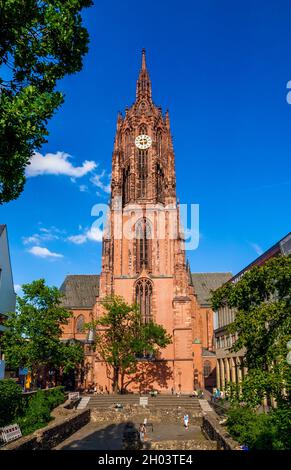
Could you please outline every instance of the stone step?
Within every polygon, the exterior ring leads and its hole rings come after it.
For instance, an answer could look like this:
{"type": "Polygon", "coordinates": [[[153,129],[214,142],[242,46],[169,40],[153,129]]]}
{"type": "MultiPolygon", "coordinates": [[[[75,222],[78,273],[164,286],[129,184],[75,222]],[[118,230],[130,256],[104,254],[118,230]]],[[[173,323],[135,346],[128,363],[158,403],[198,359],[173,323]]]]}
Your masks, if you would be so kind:
{"type": "Polygon", "coordinates": [[[82,397],[77,407],[78,410],[85,409],[87,406],[91,398],[92,397],[82,397]]]}
{"type": "MultiPolygon", "coordinates": [[[[190,408],[194,410],[200,411],[200,406],[198,398],[184,397],[179,398],[170,396],[159,396],[157,397],[148,397],[148,406],[158,408],[173,408],[184,407],[190,408]]],[[[129,395],[122,396],[122,395],[108,395],[106,396],[95,396],[91,397],[90,402],[90,408],[106,409],[118,403],[122,404],[123,406],[130,405],[139,405],[139,396],[129,395]]]]}

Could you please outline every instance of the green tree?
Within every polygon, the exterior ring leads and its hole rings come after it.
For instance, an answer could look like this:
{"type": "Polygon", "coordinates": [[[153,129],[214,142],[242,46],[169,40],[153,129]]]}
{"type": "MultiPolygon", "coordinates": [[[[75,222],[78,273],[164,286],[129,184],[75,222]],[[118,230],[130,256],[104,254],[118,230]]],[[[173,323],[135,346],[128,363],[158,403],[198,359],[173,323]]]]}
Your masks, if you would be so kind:
{"type": "Polygon", "coordinates": [[[63,102],[64,98],[63,94],[56,90],[57,81],[66,75],[82,70],[82,59],[88,48],[88,34],[82,23],[81,12],[84,7],[88,7],[92,4],[92,0],[51,0],[47,1],[35,0],[0,0],[0,22],[1,26],[0,43],[0,65],[1,69],[0,84],[0,204],[17,198],[22,191],[25,183],[25,168],[29,162],[34,150],[39,149],[46,141],[48,121],[63,102]]]}
{"type": "Polygon", "coordinates": [[[125,375],[134,373],[138,359],[146,353],[148,355],[155,355],[159,349],[164,348],[171,343],[171,338],[163,327],[153,322],[142,324],[138,306],[127,304],[123,298],[119,296],[111,296],[104,299],[102,305],[105,310],[104,315],[94,322],[84,326],[88,329],[93,328],[97,328],[97,332],[95,342],[95,348],[100,356],[112,369],[112,383],[113,391],[117,392],[121,381],[121,389],[124,389],[124,379],[125,375]]]}
{"type": "Polygon", "coordinates": [[[290,379],[291,366],[287,361],[288,348],[287,344],[291,336],[291,256],[273,258],[261,266],[256,266],[246,272],[236,284],[227,283],[212,294],[212,306],[215,311],[226,304],[235,310],[235,320],[228,328],[230,333],[238,332],[238,338],[231,350],[235,352],[246,347],[244,365],[249,369],[241,384],[228,384],[231,401],[231,407],[228,413],[227,427],[230,434],[242,444],[247,444],[252,449],[290,449],[291,416],[290,399],[291,384],[290,379]],[[258,408],[265,397],[275,397],[278,406],[267,414],[258,412],[258,408]]]}
{"type": "Polygon", "coordinates": [[[22,389],[14,380],[10,379],[2,379],[0,382],[0,428],[9,424],[14,420],[18,413],[21,413],[22,409],[22,389]]]}
{"type": "Polygon", "coordinates": [[[41,279],[22,286],[23,293],[23,297],[17,297],[17,303],[16,312],[11,313],[5,323],[6,328],[1,339],[1,344],[7,363],[12,369],[16,369],[21,366],[29,368],[34,376],[38,374],[42,368],[44,371],[44,383],[48,370],[60,370],[66,373],[78,366],[83,360],[83,350],[80,344],[72,344],[61,342],[62,326],[67,323],[71,313],[61,306],[61,292],[55,287],[50,287],[46,285],[44,279],[41,279]]]}
{"type": "Polygon", "coordinates": [[[260,404],[266,395],[275,397],[279,406],[290,405],[290,372],[291,367],[286,360],[288,351],[287,343],[291,336],[291,256],[274,258],[261,266],[256,266],[246,272],[236,284],[228,283],[213,293],[212,304],[214,311],[226,304],[236,311],[235,319],[228,329],[230,333],[238,332],[238,339],[231,350],[236,351],[246,347],[244,361],[245,365],[248,369],[248,374],[244,379],[240,388],[240,399],[253,407],[260,404]]]}

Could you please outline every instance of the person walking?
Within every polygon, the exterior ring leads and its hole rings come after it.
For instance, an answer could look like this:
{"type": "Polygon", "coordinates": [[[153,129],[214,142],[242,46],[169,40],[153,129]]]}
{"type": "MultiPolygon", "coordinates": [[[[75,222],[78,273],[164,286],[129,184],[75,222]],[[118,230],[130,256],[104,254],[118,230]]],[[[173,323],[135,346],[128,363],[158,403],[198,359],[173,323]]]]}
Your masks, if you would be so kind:
{"type": "Polygon", "coordinates": [[[185,414],[183,418],[184,426],[186,430],[188,430],[189,422],[189,418],[188,414],[185,414]]]}

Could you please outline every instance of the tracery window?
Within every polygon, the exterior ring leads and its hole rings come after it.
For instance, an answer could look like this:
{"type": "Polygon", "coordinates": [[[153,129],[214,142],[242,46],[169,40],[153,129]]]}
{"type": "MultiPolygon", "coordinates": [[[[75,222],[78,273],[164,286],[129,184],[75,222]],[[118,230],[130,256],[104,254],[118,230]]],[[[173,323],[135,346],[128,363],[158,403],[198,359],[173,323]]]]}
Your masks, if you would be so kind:
{"type": "Polygon", "coordinates": [[[147,129],[146,124],[145,126],[144,124],[140,126],[139,133],[141,135],[147,134],[147,129]]]}
{"type": "Polygon", "coordinates": [[[205,361],[204,364],[204,377],[208,377],[211,373],[211,365],[210,361],[205,361]]]}
{"type": "Polygon", "coordinates": [[[139,149],[138,152],[138,174],[139,178],[138,197],[141,198],[145,198],[147,194],[147,186],[148,164],[148,151],[146,150],[139,149]]]}
{"type": "Polygon", "coordinates": [[[151,269],[151,261],[152,239],[152,235],[151,226],[149,222],[146,218],[144,218],[136,223],[136,271],[139,272],[144,268],[150,271],[151,269]]]}
{"type": "Polygon", "coordinates": [[[157,132],[157,153],[158,157],[161,157],[162,155],[162,131],[159,129],[157,132]]]}
{"type": "Polygon", "coordinates": [[[125,133],[125,158],[127,158],[129,156],[130,152],[130,132],[128,128],[125,133]]]}
{"type": "Polygon", "coordinates": [[[157,163],[156,172],[156,179],[157,189],[156,187],[157,193],[157,200],[160,202],[164,202],[164,175],[163,170],[159,163],[157,163]]]}
{"type": "Polygon", "coordinates": [[[151,281],[148,279],[139,279],[136,284],[135,291],[136,298],[136,302],[139,306],[141,318],[143,323],[146,324],[152,321],[152,294],[153,290],[151,281]]]}
{"type": "Polygon", "coordinates": [[[122,189],[123,195],[123,204],[127,204],[129,202],[130,198],[130,168],[129,166],[123,169],[123,185],[122,189]]]}
{"type": "Polygon", "coordinates": [[[79,315],[76,320],[76,324],[75,329],[76,333],[83,333],[84,321],[84,317],[83,315],[79,315]]]}

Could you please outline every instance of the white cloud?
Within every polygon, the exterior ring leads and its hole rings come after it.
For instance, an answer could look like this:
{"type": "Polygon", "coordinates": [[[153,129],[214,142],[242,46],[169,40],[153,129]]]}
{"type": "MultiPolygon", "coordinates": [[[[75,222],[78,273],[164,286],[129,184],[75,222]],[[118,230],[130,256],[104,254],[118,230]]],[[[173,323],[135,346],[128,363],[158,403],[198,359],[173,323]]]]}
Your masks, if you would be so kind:
{"type": "Polygon", "coordinates": [[[73,235],[68,237],[67,240],[73,243],[78,245],[86,243],[88,240],[96,242],[102,242],[103,232],[100,228],[96,227],[91,227],[90,229],[86,229],[83,234],[73,235]]]}
{"type": "Polygon", "coordinates": [[[107,193],[110,193],[111,191],[111,183],[105,184],[102,180],[104,178],[110,178],[110,175],[107,175],[104,169],[101,173],[102,174],[94,174],[90,179],[90,180],[92,183],[92,184],[101,189],[107,193]]]}
{"type": "Polygon", "coordinates": [[[42,227],[38,231],[42,233],[36,233],[30,236],[26,237],[22,237],[22,240],[24,245],[35,244],[40,245],[43,241],[48,242],[46,241],[58,240],[62,237],[61,236],[64,232],[60,230],[53,226],[53,227],[48,228],[42,227]]]}
{"type": "Polygon", "coordinates": [[[82,244],[86,242],[87,240],[87,235],[85,234],[81,234],[77,235],[69,236],[67,239],[73,243],[76,244],[82,244]]]}
{"type": "Polygon", "coordinates": [[[93,161],[85,160],[81,166],[75,166],[68,160],[72,157],[67,153],[58,151],[55,154],[51,153],[47,153],[45,156],[38,152],[35,152],[30,161],[30,164],[26,168],[26,177],[32,177],[45,174],[50,175],[65,175],[69,176],[73,178],[79,178],[84,176],[94,170],[98,165],[93,161]]]}
{"type": "Polygon", "coordinates": [[[22,291],[22,286],[19,284],[14,284],[14,290],[16,294],[17,292],[17,294],[22,291]]]}
{"type": "Polygon", "coordinates": [[[58,253],[52,252],[48,249],[44,247],[36,246],[34,246],[28,250],[28,252],[38,257],[45,258],[62,258],[63,256],[63,255],[58,253]]]}
{"type": "Polygon", "coordinates": [[[80,192],[87,192],[88,190],[88,186],[86,185],[80,185],[79,188],[80,192]]]}
{"type": "Polygon", "coordinates": [[[102,242],[103,232],[100,228],[96,227],[92,227],[87,233],[87,238],[90,240],[98,242],[102,242]]]}
{"type": "Polygon", "coordinates": [[[259,255],[259,256],[263,254],[264,251],[258,244],[254,243],[251,242],[250,244],[252,248],[253,248],[257,255],[259,255]]]}

